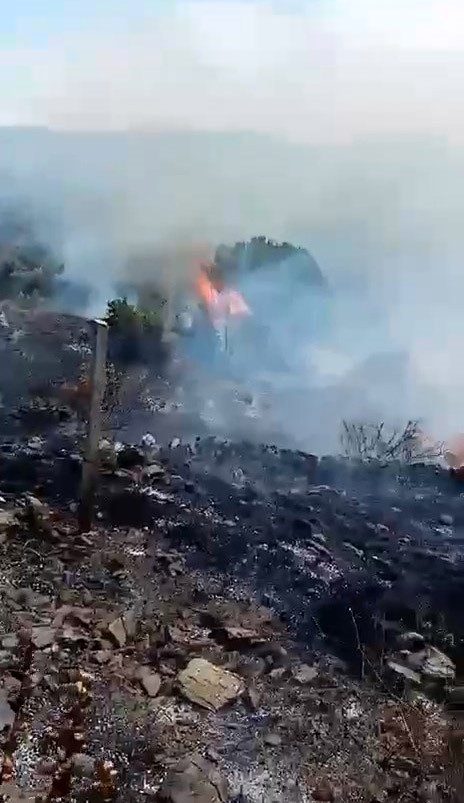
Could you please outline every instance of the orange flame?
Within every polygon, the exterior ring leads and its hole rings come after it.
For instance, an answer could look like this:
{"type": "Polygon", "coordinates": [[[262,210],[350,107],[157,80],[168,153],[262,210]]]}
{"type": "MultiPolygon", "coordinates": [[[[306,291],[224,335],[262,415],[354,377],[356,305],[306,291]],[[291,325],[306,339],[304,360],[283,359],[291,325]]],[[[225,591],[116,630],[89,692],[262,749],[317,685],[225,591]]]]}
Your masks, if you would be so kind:
{"type": "Polygon", "coordinates": [[[199,296],[209,311],[217,305],[219,294],[204,270],[201,268],[196,278],[196,289],[199,296]]]}
{"type": "Polygon", "coordinates": [[[222,321],[231,316],[238,317],[252,314],[250,309],[240,292],[231,288],[217,289],[207,274],[205,269],[201,268],[197,275],[195,284],[197,293],[204,304],[211,317],[217,322],[222,321]]]}
{"type": "Polygon", "coordinates": [[[450,468],[456,469],[462,469],[464,466],[464,434],[460,433],[450,439],[445,445],[445,454],[444,452],[445,459],[450,468]]]}

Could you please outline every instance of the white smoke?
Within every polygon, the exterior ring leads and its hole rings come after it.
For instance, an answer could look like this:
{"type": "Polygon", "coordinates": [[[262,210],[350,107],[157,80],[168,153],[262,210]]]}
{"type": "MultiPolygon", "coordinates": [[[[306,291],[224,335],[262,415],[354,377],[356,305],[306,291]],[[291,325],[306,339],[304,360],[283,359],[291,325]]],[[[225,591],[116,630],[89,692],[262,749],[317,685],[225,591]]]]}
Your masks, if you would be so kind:
{"type": "MultiPolygon", "coordinates": [[[[46,34],[46,48],[27,38],[0,51],[2,119],[5,124],[49,125],[55,132],[0,130],[0,167],[3,176],[2,195],[8,194],[11,182],[31,199],[37,210],[55,220],[56,240],[73,275],[91,280],[104,300],[133,252],[163,251],[179,242],[230,242],[261,234],[307,246],[319,262],[334,291],[329,320],[314,341],[299,337],[298,371],[303,375],[317,366],[318,382],[327,384],[374,353],[406,353],[409,357],[409,389],[398,392],[394,376],[382,389],[383,406],[398,417],[425,414],[436,433],[462,428],[460,363],[464,349],[461,304],[464,293],[462,203],[464,175],[463,124],[459,101],[464,64],[464,11],[460,0],[316,0],[312,2],[174,2],[162,12],[135,0],[117,25],[99,1],[79,8],[79,26],[46,34]]],[[[304,298],[288,306],[271,305],[282,349],[288,354],[298,321],[305,322],[304,298]]],[[[330,404],[334,419],[351,410],[365,412],[356,395],[333,392],[330,404]]],[[[169,261],[169,273],[186,270],[181,259],[169,261]]],[[[370,380],[358,378],[361,397],[370,380]]]]}

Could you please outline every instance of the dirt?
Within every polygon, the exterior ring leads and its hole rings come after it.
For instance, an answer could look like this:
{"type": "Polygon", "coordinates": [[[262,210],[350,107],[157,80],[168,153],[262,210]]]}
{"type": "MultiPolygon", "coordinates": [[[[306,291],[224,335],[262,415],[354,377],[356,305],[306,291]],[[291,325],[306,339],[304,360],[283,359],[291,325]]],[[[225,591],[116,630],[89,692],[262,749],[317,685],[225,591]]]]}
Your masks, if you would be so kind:
{"type": "Polygon", "coordinates": [[[464,653],[462,546],[464,527],[461,484],[435,466],[362,465],[249,443],[225,443],[207,437],[188,444],[179,439],[167,447],[150,440],[127,447],[106,444],[92,532],[77,532],[76,508],[81,462],[69,419],[25,430],[22,423],[2,431],[0,442],[0,740],[1,794],[10,801],[174,801],[178,803],[307,803],[311,801],[446,801],[462,791],[461,679],[464,653]]]}

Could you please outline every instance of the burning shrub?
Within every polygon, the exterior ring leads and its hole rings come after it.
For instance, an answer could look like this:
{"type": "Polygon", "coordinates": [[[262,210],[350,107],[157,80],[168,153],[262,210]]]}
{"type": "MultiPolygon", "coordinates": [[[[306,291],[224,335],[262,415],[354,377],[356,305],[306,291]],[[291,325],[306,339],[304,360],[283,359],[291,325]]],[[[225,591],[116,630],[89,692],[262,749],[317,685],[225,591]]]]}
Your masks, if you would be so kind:
{"type": "Polygon", "coordinates": [[[420,427],[419,422],[410,420],[402,430],[388,430],[384,423],[376,424],[343,421],[340,440],[344,455],[349,458],[361,460],[398,461],[407,463],[411,462],[436,460],[443,455],[443,444],[431,442],[424,435],[420,427]]]}

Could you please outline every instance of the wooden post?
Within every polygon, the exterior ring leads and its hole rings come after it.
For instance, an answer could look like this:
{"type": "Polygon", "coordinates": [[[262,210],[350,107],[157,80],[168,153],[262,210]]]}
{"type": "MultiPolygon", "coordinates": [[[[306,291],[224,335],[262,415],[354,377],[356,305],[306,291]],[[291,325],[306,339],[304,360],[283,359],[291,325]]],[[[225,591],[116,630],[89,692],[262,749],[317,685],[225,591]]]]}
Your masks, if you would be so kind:
{"type": "Polygon", "coordinates": [[[91,369],[91,395],[88,426],[87,440],[85,448],[81,482],[78,521],[80,532],[86,532],[91,528],[93,513],[93,507],[99,463],[99,446],[101,435],[102,402],[104,394],[106,381],[106,361],[108,334],[108,324],[100,319],[93,322],[95,337],[95,344],[91,369]]]}

